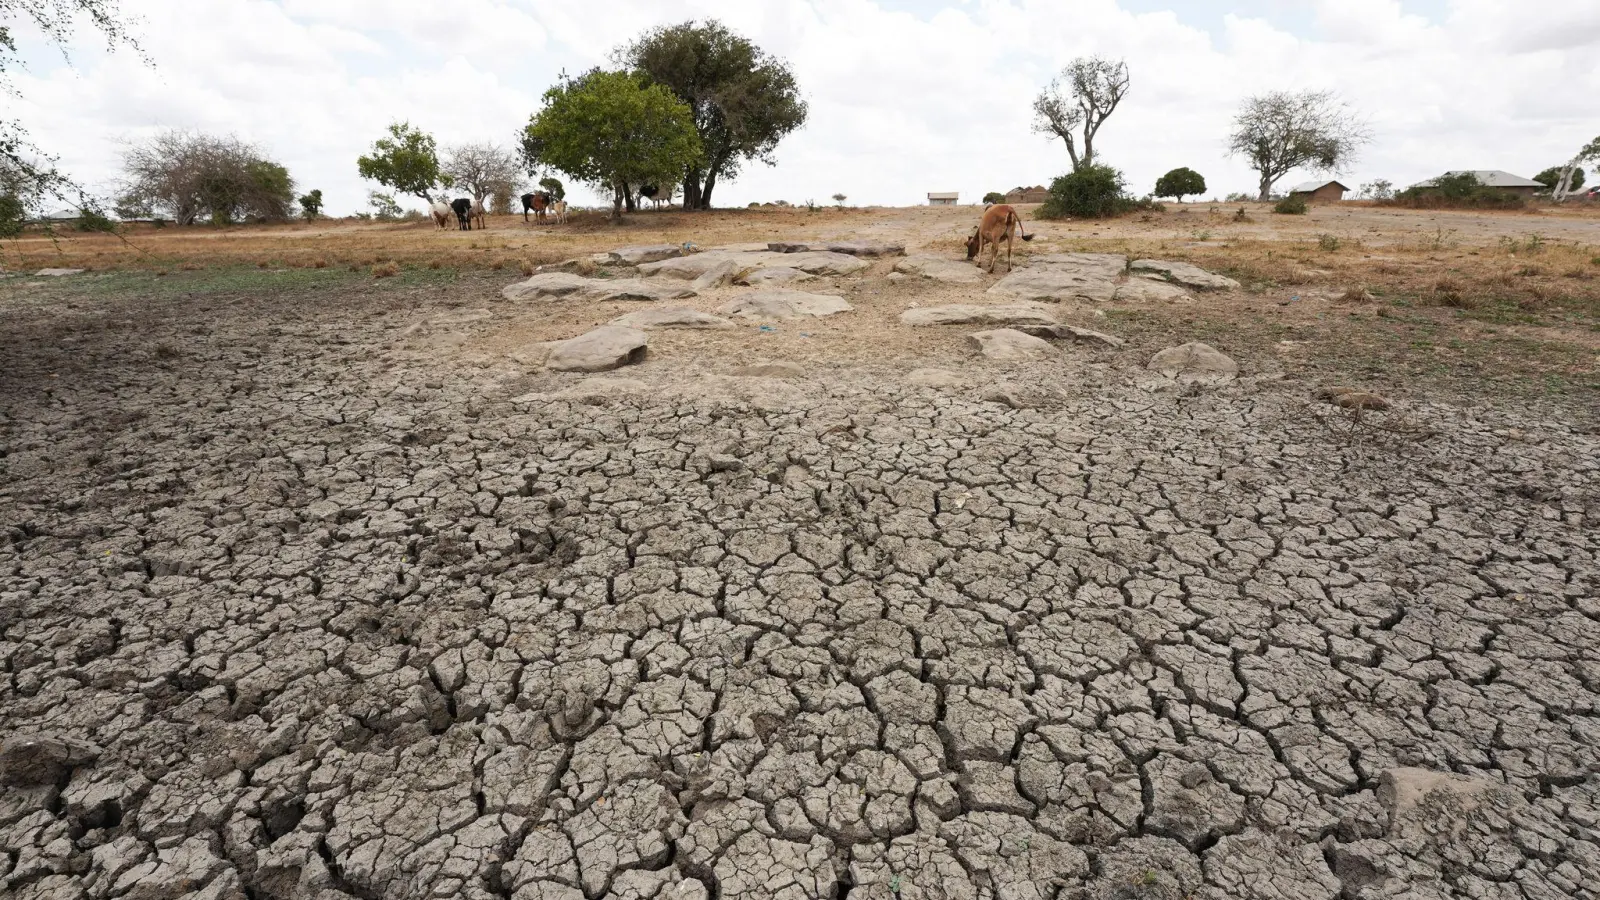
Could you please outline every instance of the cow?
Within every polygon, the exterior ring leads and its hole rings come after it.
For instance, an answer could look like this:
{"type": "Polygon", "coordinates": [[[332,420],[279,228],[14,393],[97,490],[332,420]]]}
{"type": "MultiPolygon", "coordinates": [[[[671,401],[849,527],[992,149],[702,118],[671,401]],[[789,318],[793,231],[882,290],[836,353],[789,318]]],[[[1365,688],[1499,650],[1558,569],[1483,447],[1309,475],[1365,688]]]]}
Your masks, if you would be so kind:
{"type": "Polygon", "coordinates": [[[481,230],[486,230],[486,210],[481,200],[474,200],[470,212],[471,218],[475,220],[478,228],[481,230]]]}
{"type": "Polygon", "coordinates": [[[442,201],[433,201],[430,206],[430,212],[434,221],[439,229],[446,228],[452,213],[452,207],[442,201]]]}
{"type": "Polygon", "coordinates": [[[546,220],[546,212],[552,200],[551,194],[543,190],[522,195],[520,198],[522,205],[525,223],[528,221],[528,211],[533,210],[536,220],[542,222],[546,220]]]}
{"type": "Polygon", "coordinates": [[[556,200],[553,205],[553,211],[555,215],[555,220],[557,224],[566,224],[568,206],[565,200],[556,200]]]}
{"type": "Polygon", "coordinates": [[[998,258],[999,246],[1002,240],[1006,242],[1008,273],[1012,268],[1013,227],[1026,243],[1035,237],[1026,233],[1020,218],[1012,206],[1005,204],[997,204],[986,209],[978,227],[966,241],[967,259],[978,258],[977,264],[981,269],[983,265],[980,255],[985,244],[992,245],[991,259],[987,269],[988,273],[993,274],[998,258]]]}
{"type": "Polygon", "coordinates": [[[464,198],[457,198],[450,205],[457,218],[459,230],[471,230],[471,212],[474,201],[464,198]]]}

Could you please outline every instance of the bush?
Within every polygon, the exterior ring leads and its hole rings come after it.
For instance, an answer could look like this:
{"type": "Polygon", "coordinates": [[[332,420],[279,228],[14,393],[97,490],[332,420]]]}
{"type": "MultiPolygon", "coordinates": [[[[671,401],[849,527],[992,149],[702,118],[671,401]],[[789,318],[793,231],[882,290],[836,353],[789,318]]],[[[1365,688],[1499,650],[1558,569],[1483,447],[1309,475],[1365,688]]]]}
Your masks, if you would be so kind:
{"type": "Polygon", "coordinates": [[[1309,211],[1309,206],[1306,200],[1300,195],[1291,195],[1279,201],[1273,208],[1274,213],[1290,215],[1306,215],[1309,211]]]}
{"type": "Polygon", "coordinates": [[[300,196],[298,200],[302,210],[302,216],[307,221],[312,221],[320,216],[323,206],[322,192],[318,189],[314,189],[307,194],[300,196]]]}
{"type": "Polygon", "coordinates": [[[1200,174],[1186,167],[1180,167],[1170,171],[1157,180],[1154,193],[1158,197],[1173,197],[1182,202],[1182,197],[1203,194],[1206,190],[1206,182],[1200,174]]]}
{"type": "Polygon", "coordinates": [[[1005,195],[999,192],[989,192],[983,196],[982,201],[985,205],[999,204],[1005,202],[1005,195]]]}
{"type": "MultiPolygon", "coordinates": [[[[1539,182],[1552,191],[1559,185],[1563,167],[1558,166],[1549,168],[1534,176],[1532,180],[1539,182]]],[[[1587,175],[1582,167],[1575,167],[1569,189],[1575,191],[1583,187],[1587,175]]]]}
{"type": "Polygon", "coordinates": [[[1397,193],[1391,201],[1380,201],[1380,204],[1420,209],[1446,208],[1514,209],[1526,207],[1526,198],[1484,185],[1471,171],[1439,176],[1429,184],[1418,185],[1397,193]]]}
{"type": "Polygon", "coordinates": [[[1226,195],[1225,201],[1230,203],[1237,202],[1254,202],[1256,198],[1255,195],[1242,192],[1232,192],[1226,195]]]}
{"type": "Polygon", "coordinates": [[[1039,217],[1049,219],[1073,217],[1086,218],[1103,218],[1117,215],[1138,207],[1138,203],[1125,194],[1125,181],[1120,171],[1108,165],[1089,165],[1067,175],[1058,177],[1051,183],[1048,199],[1037,212],[1039,217]]]}
{"type": "Polygon", "coordinates": [[[85,208],[80,211],[80,215],[76,223],[76,231],[88,233],[115,233],[118,229],[118,223],[97,209],[85,208]]]}

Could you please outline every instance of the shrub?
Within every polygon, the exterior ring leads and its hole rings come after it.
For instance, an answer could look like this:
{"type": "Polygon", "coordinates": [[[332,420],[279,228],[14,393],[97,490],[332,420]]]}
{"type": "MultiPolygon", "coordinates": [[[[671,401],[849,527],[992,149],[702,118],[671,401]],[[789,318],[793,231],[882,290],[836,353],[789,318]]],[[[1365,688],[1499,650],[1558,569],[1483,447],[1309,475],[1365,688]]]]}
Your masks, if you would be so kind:
{"type": "Polygon", "coordinates": [[[375,279],[397,276],[400,272],[400,267],[395,261],[390,261],[372,266],[371,272],[375,279]]]}
{"type": "Polygon", "coordinates": [[[1242,192],[1232,192],[1227,194],[1225,200],[1230,203],[1237,202],[1252,202],[1256,199],[1254,195],[1242,192]]]}
{"type": "Polygon", "coordinates": [[[1180,167],[1170,171],[1157,180],[1154,193],[1156,197],[1174,197],[1181,203],[1184,196],[1204,194],[1206,187],[1206,182],[1200,174],[1186,167],[1180,167]]]}
{"type": "Polygon", "coordinates": [[[78,231],[88,233],[115,233],[118,229],[118,223],[97,209],[85,207],[81,211],[75,227],[78,231]]]}
{"type": "Polygon", "coordinates": [[[1429,184],[1418,185],[1399,192],[1389,201],[1379,201],[1383,204],[1422,209],[1435,208],[1466,208],[1513,209],[1526,207],[1526,198],[1486,186],[1471,171],[1441,175],[1429,184]]]}
{"type": "Polygon", "coordinates": [[[1005,203],[1005,195],[999,192],[989,192],[982,197],[982,202],[987,205],[1005,203]]]}
{"type": "Polygon", "coordinates": [[[1050,186],[1048,199],[1037,212],[1041,218],[1054,219],[1071,217],[1090,218],[1105,218],[1136,208],[1137,203],[1125,195],[1125,183],[1122,173],[1111,166],[1096,164],[1083,167],[1072,173],[1056,178],[1050,186]]]}
{"type": "Polygon", "coordinates": [[[320,216],[323,206],[323,199],[321,189],[315,189],[306,194],[297,198],[302,210],[302,216],[307,222],[312,221],[320,216]]]}
{"type": "MultiPolygon", "coordinates": [[[[1556,166],[1547,169],[1534,176],[1532,180],[1539,182],[1552,191],[1559,185],[1560,178],[1564,167],[1556,166]]],[[[1586,174],[1582,167],[1575,167],[1569,189],[1576,191],[1584,186],[1586,174]]]]}
{"type": "Polygon", "coordinates": [[[1291,195],[1279,201],[1273,208],[1274,213],[1290,215],[1306,215],[1309,211],[1309,205],[1303,197],[1298,195],[1291,195]]]}
{"type": "Polygon", "coordinates": [[[1334,235],[1325,233],[1318,236],[1318,245],[1321,250],[1327,252],[1333,252],[1338,250],[1341,243],[1338,237],[1334,235]]]}

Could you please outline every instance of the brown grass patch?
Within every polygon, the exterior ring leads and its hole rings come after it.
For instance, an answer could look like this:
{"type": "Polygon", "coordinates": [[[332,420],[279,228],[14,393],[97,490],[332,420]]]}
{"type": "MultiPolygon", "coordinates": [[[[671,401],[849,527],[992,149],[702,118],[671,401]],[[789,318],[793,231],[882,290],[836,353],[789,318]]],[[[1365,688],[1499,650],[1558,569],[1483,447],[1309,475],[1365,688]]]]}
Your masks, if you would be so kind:
{"type": "Polygon", "coordinates": [[[375,279],[380,278],[393,277],[399,275],[400,271],[400,265],[394,261],[390,261],[379,264],[376,264],[371,267],[371,273],[375,279]]]}

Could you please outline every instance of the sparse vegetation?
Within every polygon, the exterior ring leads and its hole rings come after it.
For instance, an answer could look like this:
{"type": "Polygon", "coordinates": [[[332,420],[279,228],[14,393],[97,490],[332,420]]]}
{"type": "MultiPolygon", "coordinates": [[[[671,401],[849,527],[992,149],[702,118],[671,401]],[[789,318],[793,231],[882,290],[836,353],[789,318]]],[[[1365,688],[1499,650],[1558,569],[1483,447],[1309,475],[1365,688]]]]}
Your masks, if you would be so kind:
{"type": "Polygon", "coordinates": [[[1289,215],[1305,215],[1309,213],[1309,204],[1301,195],[1290,195],[1277,202],[1273,208],[1273,213],[1289,215]]]}
{"type": "Polygon", "coordinates": [[[1063,139],[1076,174],[1096,165],[1093,143],[1101,127],[1117,108],[1131,86],[1126,62],[1094,56],[1076,59],[1034,99],[1034,131],[1063,139]]]}
{"type": "Polygon", "coordinates": [[[1229,152],[1246,159],[1259,176],[1259,200],[1265,202],[1270,198],[1273,185],[1292,170],[1303,168],[1318,172],[1331,172],[1352,162],[1361,146],[1370,139],[1365,125],[1345,108],[1330,91],[1303,91],[1299,92],[1271,92],[1249,98],[1235,120],[1234,130],[1229,139],[1229,152]]]}
{"type": "Polygon", "coordinates": [[[219,226],[242,221],[282,221],[288,219],[294,201],[293,182],[286,168],[270,160],[260,148],[233,137],[219,137],[171,129],[129,146],[123,157],[123,176],[117,210],[123,218],[143,218],[159,213],[185,226],[206,219],[219,226]]]}
{"type": "Polygon", "coordinates": [[[1515,194],[1483,185],[1474,172],[1459,172],[1440,176],[1427,183],[1420,184],[1397,193],[1390,201],[1380,201],[1385,204],[1418,209],[1449,208],[1509,209],[1526,207],[1526,199],[1515,194]]]}
{"type": "Polygon", "coordinates": [[[400,274],[400,266],[394,260],[373,265],[371,271],[374,278],[378,279],[396,276],[400,274]]]}
{"type": "Polygon", "coordinates": [[[1318,235],[1317,239],[1319,249],[1325,252],[1336,252],[1341,247],[1341,241],[1337,236],[1330,234],[1324,233],[1318,235]]]}

